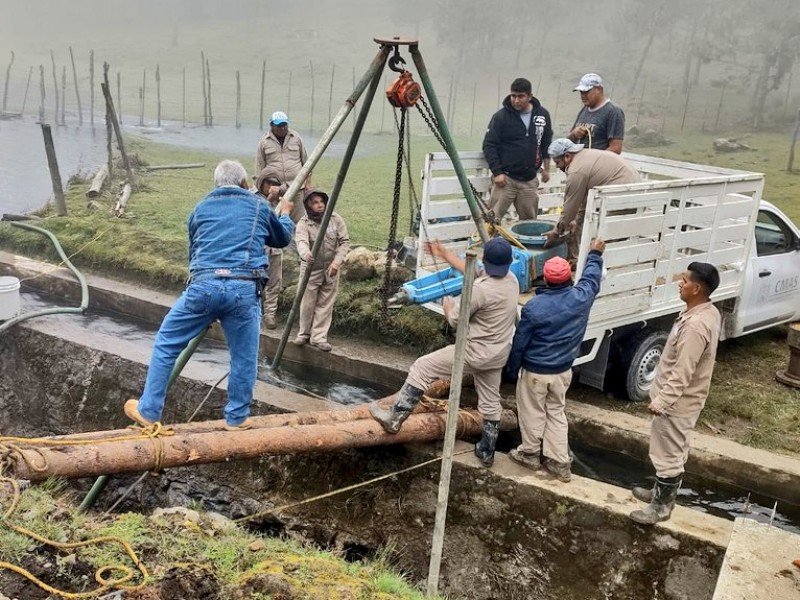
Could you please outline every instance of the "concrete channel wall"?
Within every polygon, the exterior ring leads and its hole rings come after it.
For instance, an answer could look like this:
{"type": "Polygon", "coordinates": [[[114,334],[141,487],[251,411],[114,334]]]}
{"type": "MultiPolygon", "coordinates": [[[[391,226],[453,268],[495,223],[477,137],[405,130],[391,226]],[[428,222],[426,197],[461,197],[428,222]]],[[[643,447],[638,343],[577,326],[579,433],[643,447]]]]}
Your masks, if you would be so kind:
{"type": "MultiPolygon", "coordinates": [[[[513,464],[502,454],[491,471],[479,466],[468,443],[458,443],[440,587],[449,597],[477,599],[535,599],[612,598],[623,600],[650,598],[711,600],[732,523],[678,506],[672,520],[651,530],[634,525],[625,516],[636,504],[626,490],[580,477],[565,485],[513,464]]],[[[0,430],[5,435],[35,436],[116,428],[128,424],[120,408],[125,399],[137,395],[143,384],[147,359],[139,348],[120,340],[104,348],[92,347],[92,336],[70,320],[53,323],[41,318],[16,326],[0,337],[0,430]]],[[[418,464],[437,453],[434,444],[279,457],[170,470],[147,480],[140,493],[125,502],[127,511],[199,501],[206,508],[237,517],[284,505],[418,464]]],[[[435,510],[439,467],[438,463],[342,495],[257,518],[252,525],[261,531],[283,534],[343,552],[352,559],[384,551],[419,582],[425,577],[435,510]]],[[[170,397],[165,422],[185,420],[205,395],[217,374],[189,370],[179,379],[170,397]]],[[[260,383],[254,413],[317,409],[325,402],[308,400],[260,383]]],[[[218,418],[224,397],[214,392],[197,420],[218,418]]],[[[116,478],[98,508],[109,506],[134,477],[116,478]]]]}

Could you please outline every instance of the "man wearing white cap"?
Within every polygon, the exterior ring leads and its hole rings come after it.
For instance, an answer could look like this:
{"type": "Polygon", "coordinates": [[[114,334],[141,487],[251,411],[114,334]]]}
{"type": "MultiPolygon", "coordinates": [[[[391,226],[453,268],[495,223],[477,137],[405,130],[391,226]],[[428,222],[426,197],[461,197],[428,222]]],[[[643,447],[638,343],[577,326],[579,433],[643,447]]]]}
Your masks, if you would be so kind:
{"type": "Polygon", "coordinates": [[[601,150],[584,148],[584,144],[577,144],[566,138],[560,138],[553,141],[548,150],[550,156],[558,168],[566,174],[564,204],[559,221],[554,229],[547,233],[548,244],[552,244],[558,236],[567,234],[567,259],[573,263],[577,258],[586,208],[586,204],[589,190],[597,186],[636,183],[641,180],[635,168],[621,157],[614,153],[601,150]]]}
{"type": "MultiPolygon", "coordinates": [[[[279,195],[283,195],[294,180],[302,167],[307,161],[308,155],[303,140],[297,131],[289,128],[287,115],[283,112],[277,111],[272,114],[270,125],[270,130],[266,132],[259,142],[256,155],[256,174],[261,173],[265,167],[271,167],[277,175],[281,185],[279,195]]],[[[302,202],[294,202],[294,209],[291,216],[295,224],[305,215],[302,202]]],[[[312,185],[310,172],[304,183],[304,188],[308,188],[312,185]]]]}
{"type": "Polygon", "coordinates": [[[578,84],[572,91],[579,91],[583,106],[578,114],[572,129],[567,137],[574,142],[583,144],[587,148],[602,150],[608,150],[620,155],[622,150],[625,127],[625,118],[623,110],[605,97],[602,78],[597,73],[588,73],[581,78],[578,84]]]}

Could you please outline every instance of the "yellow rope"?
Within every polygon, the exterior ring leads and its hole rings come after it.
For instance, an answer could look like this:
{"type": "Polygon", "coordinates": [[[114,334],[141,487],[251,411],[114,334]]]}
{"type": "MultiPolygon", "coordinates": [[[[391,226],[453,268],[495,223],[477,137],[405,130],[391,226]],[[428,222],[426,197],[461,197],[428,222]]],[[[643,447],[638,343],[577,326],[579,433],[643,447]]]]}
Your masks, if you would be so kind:
{"type": "Polygon", "coordinates": [[[0,483],[6,482],[12,486],[14,492],[11,505],[0,519],[0,523],[20,534],[57,549],[65,550],[111,542],[120,544],[142,575],[142,581],[135,585],[124,585],[136,576],[135,572],[127,565],[103,565],[95,571],[95,579],[101,586],[91,592],[73,593],[59,590],[42,581],[22,567],[0,560],[0,567],[19,574],[49,594],[69,599],[88,598],[97,596],[111,589],[134,591],[140,589],[144,586],[149,575],[147,569],[141,562],[132,547],[124,540],[115,536],[104,536],[79,542],[62,543],[47,539],[29,530],[11,523],[10,519],[18,507],[21,497],[19,485],[16,479],[5,477],[5,473],[9,472],[18,460],[22,460],[32,471],[41,472],[47,470],[47,461],[42,449],[35,446],[75,446],[122,441],[140,440],[144,437],[150,439],[153,444],[154,456],[154,472],[162,468],[164,452],[161,437],[175,435],[174,430],[157,422],[149,427],[137,428],[140,435],[131,435],[100,439],[58,440],[43,438],[0,437],[0,483]],[[41,462],[33,462],[22,450],[32,450],[41,457],[41,462]],[[121,576],[115,579],[108,579],[107,574],[114,571],[120,572],[121,576]],[[33,448],[24,448],[19,444],[25,444],[33,448]]]}

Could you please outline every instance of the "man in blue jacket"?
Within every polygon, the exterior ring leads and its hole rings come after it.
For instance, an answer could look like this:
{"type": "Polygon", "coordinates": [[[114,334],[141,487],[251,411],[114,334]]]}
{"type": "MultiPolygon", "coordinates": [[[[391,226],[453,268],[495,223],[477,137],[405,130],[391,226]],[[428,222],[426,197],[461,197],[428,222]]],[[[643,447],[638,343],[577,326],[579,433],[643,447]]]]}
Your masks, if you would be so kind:
{"type": "Polygon", "coordinates": [[[570,264],[561,257],[550,258],[544,265],[543,274],[547,286],[539,291],[523,308],[507,365],[510,378],[518,377],[516,393],[522,444],[508,454],[511,459],[535,471],[542,466],[561,482],[570,482],[571,474],[568,441],[568,426],[565,414],[565,397],[572,378],[572,364],[578,354],[586,329],[591,308],[600,288],[605,241],[598,238],[593,240],[581,278],[576,285],[572,284],[570,264]]]}
{"type": "Polygon", "coordinates": [[[493,177],[493,185],[490,200],[490,208],[498,219],[502,218],[513,203],[520,219],[536,219],[538,212],[538,182],[537,175],[541,174],[542,182],[548,182],[550,162],[548,150],[553,134],[550,114],[533,95],[530,80],[519,78],[512,82],[509,95],[504,99],[502,108],[492,116],[483,141],[483,151],[493,177]]]}
{"type": "Polygon", "coordinates": [[[282,199],[274,210],[262,197],[250,193],[246,171],[240,163],[224,159],[214,170],[215,189],[197,204],[187,220],[189,235],[189,282],[186,289],[164,319],[157,334],[143,393],[139,400],[128,400],[124,406],[125,415],[145,427],[161,420],[170,375],[180,352],[216,319],[220,320],[231,356],[227,403],[224,410],[227,430],[238,430],[251,428],[249,413],[257,372],[261,311],[260,298],[268,273],[267,247],[279,248],[287,246],[293,237],[294,225],[290,217],[292,203],[282,199]]]}

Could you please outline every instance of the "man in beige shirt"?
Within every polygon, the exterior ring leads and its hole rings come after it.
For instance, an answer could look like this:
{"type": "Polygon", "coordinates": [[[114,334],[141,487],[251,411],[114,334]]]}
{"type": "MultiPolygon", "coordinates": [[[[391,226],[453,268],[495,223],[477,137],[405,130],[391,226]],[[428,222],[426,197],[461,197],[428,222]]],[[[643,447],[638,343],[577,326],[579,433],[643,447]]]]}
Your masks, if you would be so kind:
{"type": "MultiPolygon", "coordinates": [[[[468,334],[466,346],[464,373],[473,373],[478,399],[478,409],[484,420],[481,440],[475,447],[475,454],[487,468],[493,464],[502,410],[500,392],[501,375],[509,354],[514,331],[519,295],[519,284],[516,277],[508,271],[514,257],[509,242],[501,238],[494,238],[484,246],[483,269],[473,283],[468,334]]],[[[377,403],[370,404],[370,412],[388,433],[397,433],[402,424],[421,400],[424,392],[435,380],[451,378],[456,346],[449,345],[414,361],[404,384],[391,408],[386,410],[377,403]]],[[[459,272],[464,272],[465,262],[447,249],[436,240],[425,247],[434,257],[443,259],[459,272]]],[[[448,296],[443,299],[444,316],[453,328],[458,326],[459,303],[448,296]]]]}
{"type": "Polygon", "coordinates": [[[681,299],[686,303],[686,309],[678,316],[666,342],[651,389],[649,409],[654,415],[651,427],[650,448],[649,454],[656,471],[656,482],[652,489],[636,487],[632,492],[636,498],[649,504],[645,509],[631,512],[630,518],[639,524],[650,525],[669,519],[683,478],[684,468],[690,449],[691,434],[705,403],[709,390],[721,325],[721,315],[709,298],[721,281],[717,269],[709,263],[691,262],[679,285],[681,299]]]}
{"type": "Polygon", "coordinates": [[[548,150],[551,160],[566,174],[564,203],[561,216],[555,228],[548,233],[548,245],[554,243],[558,236],[567,234],[567,258],[572,264],[577,258],[589,190],[597,186],[636,183],[640,181],[639,173],[624,159],[615,153],[602,150],[585,149],[583,144],[577,144],[566,138],[559,138],[552,142],[548,150]]]}

